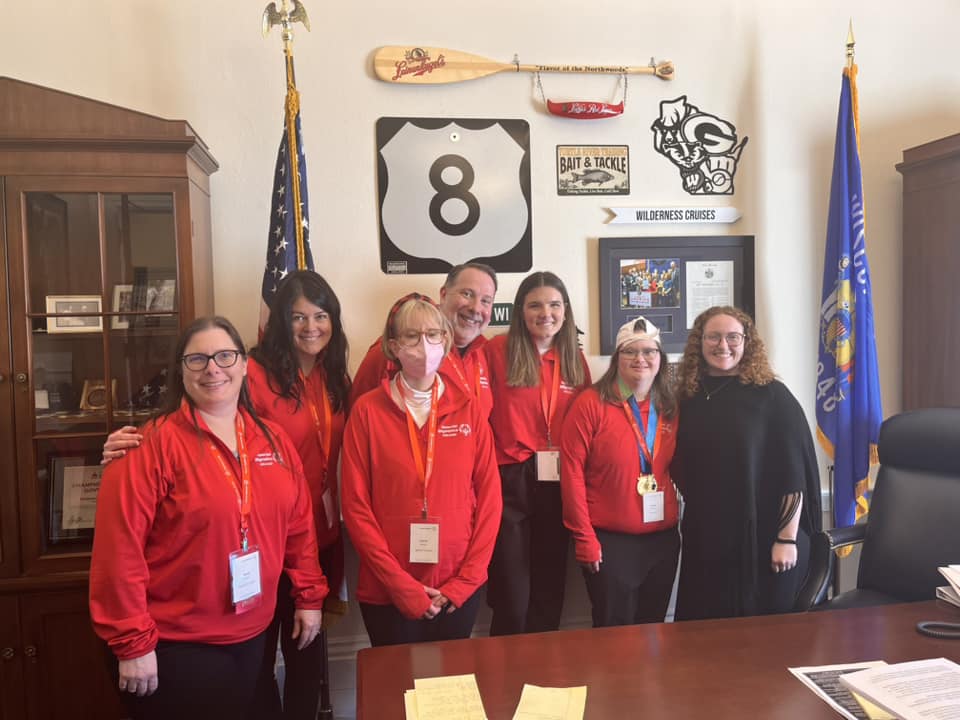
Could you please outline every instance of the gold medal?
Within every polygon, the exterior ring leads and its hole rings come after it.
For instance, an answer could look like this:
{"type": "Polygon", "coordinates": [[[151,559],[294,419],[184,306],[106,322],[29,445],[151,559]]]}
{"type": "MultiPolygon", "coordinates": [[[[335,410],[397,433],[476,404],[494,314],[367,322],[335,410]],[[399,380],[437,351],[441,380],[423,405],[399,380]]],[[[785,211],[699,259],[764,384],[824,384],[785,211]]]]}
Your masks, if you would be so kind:
{"type": "Polygon", "coordinates": [[[640,496],[648,492],[653,492],[657,490],[657,483],[654,474],[643,474],[638,478],[637,485],[637,491],[640,496]]]}

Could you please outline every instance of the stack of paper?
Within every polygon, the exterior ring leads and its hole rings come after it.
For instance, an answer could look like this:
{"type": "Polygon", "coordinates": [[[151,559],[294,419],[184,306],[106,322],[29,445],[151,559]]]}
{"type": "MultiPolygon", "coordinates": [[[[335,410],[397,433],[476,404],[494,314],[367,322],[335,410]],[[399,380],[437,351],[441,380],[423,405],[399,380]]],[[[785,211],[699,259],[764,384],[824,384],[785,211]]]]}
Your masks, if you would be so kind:
{"type": "Polygon", "coordinates": [[[839,681],[901,720],[928,720],[932,718],[960,718],[960,666],[943,658],[893,664],[842,675],[839,681]]]}
{"type": "Polygon", "coordinates": [[[547,688],[524,684],[519,704],[512,720],[582,720],[585,710],[586,694],[587,686],[582,686],[567,688],[547,688]]]}
{"type": "Polygon", "coordinates": [[[406,691],[404,697],[406,720],[487,720],[474,674],[464,675],[414,679],[415,689],[406,691]]]}
{"type": "Polygon", "coordinates": [[[860,663],[788,668],[792,673],[842,716],[848,720],[896,720],[891,716],[856,693],[850,691],[840,680],[843,675],[872,668],[888,666],[884,661],[869,661],[860,663]]]}
{"type": "Polygon", "coordinates": [[[960,607],[960,565],[951,565],[938,568],[939,572],[951,583],[947,586],[941,586],[936,589],[936,597],[960,607]]]}

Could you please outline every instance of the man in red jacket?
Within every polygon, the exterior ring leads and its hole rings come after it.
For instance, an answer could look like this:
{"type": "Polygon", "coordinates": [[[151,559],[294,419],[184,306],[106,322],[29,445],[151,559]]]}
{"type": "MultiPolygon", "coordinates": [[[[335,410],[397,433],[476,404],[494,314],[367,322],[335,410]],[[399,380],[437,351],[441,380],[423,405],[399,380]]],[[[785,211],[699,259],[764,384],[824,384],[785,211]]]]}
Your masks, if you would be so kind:
{"type": "MultiPolygon", "coordinates": [[[[496,272],[490,267],[481,263],[469,262],[452,268],[440,290],[440,309],[453,326],[455,351],[447,354],[439,371],[444,381],[458,386],[479,403],[482,417],[488,418],[493,404],[486,361],[482,349],[487,340],[482,333],[489,326],[497,287],[496,272]]],[[[350,402],[352,407],[360,396],[379,386],[382,379],[391,377],[397,370],[396,364],[384,357],[379,337],[370,347],[353,379],[350,402]]]]}

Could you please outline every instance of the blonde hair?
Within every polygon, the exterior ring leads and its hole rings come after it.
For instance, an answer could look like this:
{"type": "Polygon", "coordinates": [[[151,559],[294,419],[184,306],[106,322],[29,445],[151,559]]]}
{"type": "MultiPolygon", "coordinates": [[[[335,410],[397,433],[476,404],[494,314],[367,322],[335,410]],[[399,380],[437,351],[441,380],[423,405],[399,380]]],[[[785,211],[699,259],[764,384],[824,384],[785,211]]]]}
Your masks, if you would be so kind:
{"type": "Polygon", "coordinates": [[[522,282],[515,297],[507,340],[507,385],[511,387],[537,387],[540,383],[540,356],[525,326],[523,311],[526,297],[530,292],[539,287],[550,287],[560,292],[564,305],[564,323],[553,339],[553,346],[560,360],[562,380],[574,387],[582,385],[586,378],[578,345],[576,324],[566,288],[558,276],[548,271],[537,271],[526,277],[522,282]]]}
{"type": "Polygon", "coordinates": [[[388,314],[381,340],[381,345],[384,355],[390,360],[396,361],[396,357],[390,346],[390,340],[395,339],[404,329],[412,328],[414,319],[421,318],[436,322],[437,326],[444,331],[444,354],[448,353],[452,345],[453,339],[453,328],[449,321],[429,297],[415,293],[399,298],[391,308],[388,314]]]}
{"type": "Polygon", "coordinates": [[[704,327],[710,319],[719,315],[726,315],[734,319],[743,326],[743,354],[736,368],[736,373],[741,384],[766,385],[773,381],[775,376],[769,364],[765,346],[757,331],[752,318],[744,311],[731,306],[714,306],[703,312],[697,317],[688,335],[687,343],[678,370],[677,394],[682,398],[691,398],[700,390],[700,381],[707,368],[703,355],[703,341],[704,327]]]}

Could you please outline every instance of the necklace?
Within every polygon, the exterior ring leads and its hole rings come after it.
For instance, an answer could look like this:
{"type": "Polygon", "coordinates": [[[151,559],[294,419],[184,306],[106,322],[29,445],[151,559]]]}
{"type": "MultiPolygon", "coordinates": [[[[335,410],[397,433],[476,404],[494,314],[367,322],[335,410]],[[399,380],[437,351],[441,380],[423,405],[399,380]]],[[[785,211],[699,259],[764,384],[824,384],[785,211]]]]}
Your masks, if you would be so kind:
{"type": "Polygon", "coordinates": [[[715,395],[730,384],[736,379],[736,376],[732,376],[712,390],[708,388],[705,381],[701,382],[706,400],[708,401],[715,395]]]}

